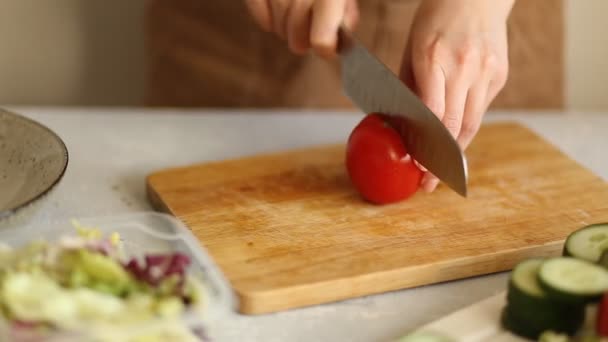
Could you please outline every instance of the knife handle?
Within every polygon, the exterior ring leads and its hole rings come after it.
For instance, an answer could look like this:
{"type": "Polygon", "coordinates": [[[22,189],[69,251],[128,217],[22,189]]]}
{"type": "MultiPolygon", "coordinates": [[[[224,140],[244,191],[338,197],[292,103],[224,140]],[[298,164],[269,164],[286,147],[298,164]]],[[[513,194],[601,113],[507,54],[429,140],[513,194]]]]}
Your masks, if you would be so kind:
{"type": "Polygon", "coordinates": [[[355,40],[354,36],[352,32],[346,28],[343,22],[338,28],[337,45],[337,51],[339,55],[349,50],[354,44],[355,40]]]}

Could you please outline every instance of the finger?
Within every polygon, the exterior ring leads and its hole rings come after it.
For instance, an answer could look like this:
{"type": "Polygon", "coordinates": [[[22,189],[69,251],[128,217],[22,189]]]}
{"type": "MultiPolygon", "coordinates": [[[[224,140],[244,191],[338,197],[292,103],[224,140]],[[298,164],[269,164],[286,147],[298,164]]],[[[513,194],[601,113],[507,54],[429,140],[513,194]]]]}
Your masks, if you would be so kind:
{"type": "Polygon", "coordinates": [[[489,81],[478,81],[475,85],[468,93],[461,128],[457,140],[462,149],[465,150],[471,143],[478,131],[484,114],[487,108],[487,96],[489,88],[489,81]]]}
{"type": "Polygon", "coordinates": [[[424,191],[429,193],[434,191],[438,185],[439,184],[439,180],[437,177],[430,173],[426,173],[423,178],[421,182],[421,187],[424,191]]]}
{"type": "Polygon", "coordinates": [[[414,164],[422,171],[425,172],[429,171],[426,168],[417,161],[415,160],[413,160],[414,164]]]}
{"type": "Polygon", "coordinates": [[[408,65],[404,63],[401,68],[400,71],[400,78],[406,86],[416,93],[419,94],[420,92],[415,84],[413,71],[411,65],[408,65]]]}
{"type": "MultiPolygon", "coordinates": [[[[439,118],[443,121],[442,122],[454,137],[457,138],[461,128],[461,124],[464,113],[468,91],[471,81],[471,73],[468,72],[467,66],[462,66],[461,69],[454,70],[455,76],[446,80],[445,95],[445,108],[443,116],[439,118]]],[[[431,173],[427,172],[424,177],[421,183],[422,189],[426,192],[433,192],[441,181],[431,173]]]]}
{"type": "Polygon", "coordinates": [[[412,51],[411,46],[411,42],[409,39],[404,49],[403,56],[401,62],[399,73],[400,78],[409,89],[416,93],[420,93],[415,83],[414,78],[411,55],[412,51]]]}
{"type": "Polygon", "coordinates": [[[458,137],[461,129],[465,108],[467,96],[472,82],[464,69],[459,71],[454,71],[458,74],[453,78],[448,80],[446,88],[446,96],[445,113],[442,119],[444,125],[454,138],[458,137]]]}
{"type": "Polygon", "coordinates": [[[347,0],[345,7],[345,13],[343,21],[344,26],[350,31],[354,31],[355,27],[358,25],[359,19],[359,10],[357,0],[347,0]]]}
{"type": "Polygon", "coordinates": [[[271,5],[273,24],[273,30],[281,39],[286,39],[286,26],[287,20],[286,20],[290,5],[292,2],[288,0],[271,0],[271,5]]]}
{"type": "Polygon", "coordinates": [[[439,119],[443,118],[445,112],[446,78],[445,73],[441,65],[435,59],[432,49],[419,52],[418,48],[414,47],[412,58],[413,81],[419,97],[422,101],[439,119]]]}
{"type": "Polygon", "coordinates": [[[288,16],[287,33],[288,44],[293,53],[300,54],[307,52],[310,48],[310,31],[313,0],[295,0],[290,8],[288,16]]]}
{"type": "Polygon", "coordinates": [[[254,20],[264,31],[268,32],[272,31],[273,23],[272,15],[270,6],[267,0],[245,0],[246,4],[254,20]]]}
{"type": "MultiPolygon", "coordinates": [[[[444,70],[435,58],[436,52],[432,49],[422,49],[416,46],[413,42],[409,41],[406,46],[400,72],[402,81],[418,94],[422,101],[441,121],[445,111],[445,100],[446,80],[444,70]]],[[[419,165],[425,173],[421,182],[421,188],[427,192],[431,192],[437,187],[439,180],[424,168],[424,165],[419,165]]]]}
{"type": "Polygon", "coordinates": [[[490,82],[488,89],[486,99],[487,97],[487,104],[489,107],[489,105],[496,97],[500,91],[504,88],[506,81],[506,77],[499,76],[499,78],[492,79],[490,82]]]}
{"type": "Polygon", "coordinates": [[[344,19],[347,0],[317,0],[313,6],[313,14],[311,32],[311,44],[316,53],[325,58],[331,58],[335,56],[338,29],[344,19]]]}

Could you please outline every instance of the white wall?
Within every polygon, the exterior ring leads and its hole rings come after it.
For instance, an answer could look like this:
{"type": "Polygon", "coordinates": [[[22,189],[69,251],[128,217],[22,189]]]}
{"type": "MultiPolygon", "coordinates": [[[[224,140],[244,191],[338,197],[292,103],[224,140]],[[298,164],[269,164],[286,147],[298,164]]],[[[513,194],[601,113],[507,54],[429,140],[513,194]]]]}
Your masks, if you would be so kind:
{"type": "MultiPolygon", "coordinates": [[[[145,0],[107,0],[103,1],[85,0],[0,0],[0,104],[56,105],[138,105],[142,97],[145,77],[143,29],[141,25],[145,0]]],[[[566,102],[572,109],[608,110],[608,21],[604,18],[608,10],[608,0],[566,0],[567,92],[566,102]]]]}
{"type": "Polygon", "coordinates": [[[566,18],[567,32],[566,36],[567,82],[567,103],[570,108],[585,110],[608,110],[608,21],[605,17],[608,13],[608,0],[566,0],[566,18]]]}

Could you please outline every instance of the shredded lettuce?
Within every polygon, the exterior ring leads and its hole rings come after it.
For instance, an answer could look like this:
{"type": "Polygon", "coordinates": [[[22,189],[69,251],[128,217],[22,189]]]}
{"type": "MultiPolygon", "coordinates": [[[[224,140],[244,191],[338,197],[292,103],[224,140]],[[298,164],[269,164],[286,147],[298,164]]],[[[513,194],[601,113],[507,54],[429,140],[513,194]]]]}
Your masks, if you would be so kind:
{"type": "MultiPolygon", "coordinates": [[[[84,227],[77,222],[73,222],[78,235],[62,237],[55,243],[36,241],[20,247],[0,247],[0,323],[7,321],[12,333],[69,332],[86,327],[86,333],[94,333],[97,342],[111,341],[144,342],[173,340],[180,341],[202,341],[205,332],[191,330],[185,324],[181,324],[180,317],[203,303],[203,288],[197,279],[189,276],[187,270],[191,262],[187,255],[177,253],[145,255],[141,264],[136,258],[124,258],[119,235],[115,233],[106,238],[98,229],[84,227]],[[125,333],[146,322],[157,322],[136,334],[125,333]]],[[[0,340],[2,337],[2,324],[0,324],[0,340]]]]}

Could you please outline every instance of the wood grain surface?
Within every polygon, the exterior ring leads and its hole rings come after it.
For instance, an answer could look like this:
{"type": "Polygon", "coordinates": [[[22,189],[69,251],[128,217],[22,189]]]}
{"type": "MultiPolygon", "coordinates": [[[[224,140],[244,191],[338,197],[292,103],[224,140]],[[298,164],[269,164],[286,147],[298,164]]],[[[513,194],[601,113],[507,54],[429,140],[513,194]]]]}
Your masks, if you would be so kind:
{"type": "Polygon", "coordinates": [[[469,165],[469,197],[464,199],[442,186],[433,194],[419,193],[408,201],[386,206],[375,206],[362,201],[350,184],[344,168],[344,145],[319,146],[159,171],[149,175],[147,181],[150,199],[158,209],[174,214],[193,231],[227,277],[240,299],[240,311],[249,314],[265,313],[508,270],[522,258],[558,254],[568,233],[586,224],[608,220],[608,184],[528,129],[513,123],[497,123],[484,125],[467,153],[469,165]]]}
{"type": "MultiPolygon", "coordinates": [[[[353,109],[352,103],[343,93],[340,82],[339,67],[336,61],[328,62],[313,55],[296,56],[288,50],[286,42],[273,35],[262,32],[248,14],[243,1],[150,0],[146,14],[146,52],[148,69],[146,103],[153,106],[214,107],[248,107],[324,108],[353,109]]],[[[516,1],[508,22],[510,73],[506,86],[491,105],[492,109],[521,108],[564,108],[564,9],[563,0],[516,1]]],[[[357,32],[359,39],[391,69],[398,73],[411,23],[420,0],[359,0],[361,19],[357,32]]]]}

